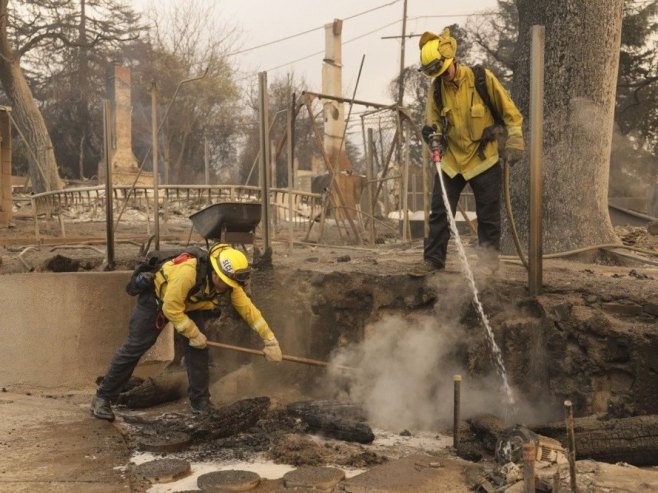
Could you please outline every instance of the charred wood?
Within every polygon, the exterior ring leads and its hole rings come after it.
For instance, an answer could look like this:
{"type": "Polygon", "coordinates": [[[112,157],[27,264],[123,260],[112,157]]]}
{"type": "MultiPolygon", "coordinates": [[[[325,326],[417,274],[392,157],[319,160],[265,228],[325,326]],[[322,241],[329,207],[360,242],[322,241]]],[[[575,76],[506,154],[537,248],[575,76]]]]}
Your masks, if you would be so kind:
{"type": "MultiPolygon", "coordinates": [[[[588,458],[608,463],[625,462],[637,466],[658,465],[658,415],[646,415],[627,418],[602,420],[594,417],[575,418],[576,455],[579,460],[588,458]]],[[[568,442],[564,423],[560,422],[531,428],[538,434],[557,439],[565,446],[568,442]]]]}

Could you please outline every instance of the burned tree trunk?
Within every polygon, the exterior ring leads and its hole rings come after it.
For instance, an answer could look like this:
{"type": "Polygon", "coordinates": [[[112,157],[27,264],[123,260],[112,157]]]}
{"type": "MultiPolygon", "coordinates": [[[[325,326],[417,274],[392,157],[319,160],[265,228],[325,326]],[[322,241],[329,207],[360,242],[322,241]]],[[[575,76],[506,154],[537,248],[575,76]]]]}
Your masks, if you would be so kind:
{"type": "MultiPolygon", "coordinates": [[[[648,415],[621,419],[599,420],[591,417],[575,419],[576,454],[578,459],[584,459],[588,458],[610,463],[625,462],[638,466],[653,465],[658,465],[658,415],[648,415]]],[[[566,432],[564,423],[554,423],[543,426],[537,426],[532,428],[536,433],[559,440],[564,446],[567,442],[566,432]]]]}
{"type": "Polygon", "coordinates": [[[27,142],[30,167],[30,175],[34,192],[41,192],[61,189],[64,185],[58,173],[56,160],[51,139],[44,120],[35,102],[20,65],[20,56],[13,51],[10,45],[8,30],[8,0],[0,0],[0,77],[4,90],[11,102],[14,117],[19,128],[27,142]]]}
{"type": "MultiPolygon", "coordinates": [[[[607,197],[616,85],[620,49],[623,0],[548,0],[544,1],[518,0],[519,32],[515,56],[513,96],[523,114],[529,116],[529,82],[530,30],[533,25],[545,25],[545,85],[543,146],[544,150],[544,209],[543,213],[544,253],[551,253],[587,246],[618,241],[609,218],[607,197]]],[[[527,165],[513,168],[511,189],[514,213],[522,240],[526,239],[529,209],[528,183],[529,174],[527,165]]],[[[510,253],[514,249],[506,227],[504,249],[510,253]]]]}

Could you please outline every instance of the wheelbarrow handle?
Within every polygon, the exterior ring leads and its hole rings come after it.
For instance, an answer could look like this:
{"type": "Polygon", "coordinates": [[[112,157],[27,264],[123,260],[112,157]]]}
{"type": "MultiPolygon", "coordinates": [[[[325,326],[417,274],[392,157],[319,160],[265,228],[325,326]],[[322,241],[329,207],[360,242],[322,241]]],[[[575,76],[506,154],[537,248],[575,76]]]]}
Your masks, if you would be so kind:
{"type": "MultiPolygon", "coordinates": [[[[208,346],[240,352],[246,353],[254,355],[264,356],[264,351],[244,347],[209,341],[206,342],[208,346]]],[[[317,366],[327,367],[331,364],[324,361],[307,358],[292,356],[283,354],[282,357],[283,360],[302,364],[317,366]]],[[[337,368],[347,370],[354,370],[354,368],[336,365],[337,368]]]]}

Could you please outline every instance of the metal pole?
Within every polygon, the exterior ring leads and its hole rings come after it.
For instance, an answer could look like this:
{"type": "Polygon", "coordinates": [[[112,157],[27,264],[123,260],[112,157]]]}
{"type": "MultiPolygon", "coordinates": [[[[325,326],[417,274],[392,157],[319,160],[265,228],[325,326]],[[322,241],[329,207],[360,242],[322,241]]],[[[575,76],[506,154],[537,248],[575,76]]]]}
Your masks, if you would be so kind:
{"type": "Polygon", "coordinates": [[[269,193],[271,180],[270,167],[271,156],[269,132],[269,106],[268,95],[267,72],[258,72],[259,84],[259,110],[260,150],[260,170],[261,176],[260,181],[262,193],[261,195],[262,203],[262,216],[264,251],[267,252],[271,250],[270,226],[269,193]]]}
{"type": "Polygon", "coordinates": [[[404,89],[404,73],[405,55],[406,35],[407,13],[407,0],[404,0],[403,8],[402,31],[401,43],[400,60],[399,88],[398,97],[398,105],[403,107],[404,89]]]}
{"type": "Polygon", "coordinates": [[[565,400],[564,402],[567,433],[568,453],[568,460],[570,472],[570,488],[572,493],[577,493],[576,470],[576,455],[575,438],[574,423],[572,402],[569,400],[565,400]]]}
{"type": "Polygon", "coordinates": [[[204,132],[204,183],[205,185],[209,185],[209,147],[207,135],[204,132]]]}
{"type": "Polygon", "coordinates": [[[529,184],[529,204],[530,208],[529,227],[528,267],[529,287],[529,293],[532,297],[540,294],[542,286],[542,219],[543,215],[542,204],[543,133],[543,105],[544,83],[544,52],[545,30],[544,26],[536,25],[532,27],[530,81],[530,161],[529,184]]]}
{"type": "Polygon", "coordinates": [[[374,247],[376,239],[374,216],[375,216],[374,191],[373,189],[376,185],[373,180],[374,178],[374,156],[375,148],[374,137],[372,128],[367,128],[366,155],[366,171],[368,198],[368,212],[370,216],[370,245],[374,247]]]}
{"type": "Polygon", "coordinates": [[[294,154],[294,143],[293,139],[294,133],[294,115],[296,104],[295,94],[293,92],[291,99],[291,105],[287,114],[287,155],[288,189],[289,231],[289,248],[292,252],[294,242],[293,205],[292,195],[294,187],[294,154]]]}
{"type": "Polygon", "coordinates": [[[524,486],[523,493],[535,493],[536,489],[535,470],[536,450],[534,442],[530,441],[522,445],[522,454],[524,466],[523,469],[524,486]]]}
{"type": "Polygon", "coordinates": [[[157,251],[160,247],[159,242],[159,180],[158,157],[158,135],[157,112],[157,91],[156,82],[153,80],[151,87],[151,99],[152,109],[151,113],[152,133],[152,156],[154,203],[154,247],[157,251]]]}
{"type": "Polygon", "coordinates": [[[454,403],[453,426],[453,447],[458,450],[460,439],[460,433],[459,429],[460,417],[460,402],[461,390],[460,388],[462,377],[458,374],[453,376],[454,386],[454,403]]]}
{"type": "Polygon", "coordinates": [[[424,237],[426,240],[429,236],[429,226],[430,204],[431,197],[430,196],[430,171],[429,154],[427,146],[423,146],[423,172],[422,176],[423,180],[423,200],[424,222],[424,237]]]}
{"type": "Polygon", "coordinates": [[[110,147],[111,109],[110,102],[106,99],[103,103],[103,124],[104,146],[104,154],[106,174],[106,185],[105,189],[106,201],[106,216],[107,270],[114,270],[114,241],[113,218],[113,200],[112,173],[110,155],[110,147]]]}

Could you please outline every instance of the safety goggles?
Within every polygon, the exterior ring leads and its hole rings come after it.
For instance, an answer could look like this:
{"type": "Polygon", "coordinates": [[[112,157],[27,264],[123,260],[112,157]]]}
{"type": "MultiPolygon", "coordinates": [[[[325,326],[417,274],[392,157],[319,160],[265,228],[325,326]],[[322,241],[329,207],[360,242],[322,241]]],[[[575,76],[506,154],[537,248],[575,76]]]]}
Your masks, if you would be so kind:
{"type": "Polygon", "coordinates": [[[421,66],[418,70],[426,75],[431,77],[435,75],[439,72],[443,65],[445,60],[441,58],[438,58],[426,65],[421,66]]]}
{"type": "Polygon", "coordinates": [[[219,264],[222,272],[225,276],[241,285],[245,285],[249,281],[251,273],[251,269],[249,267],[232,272],[227,271],[219,264]]]}

